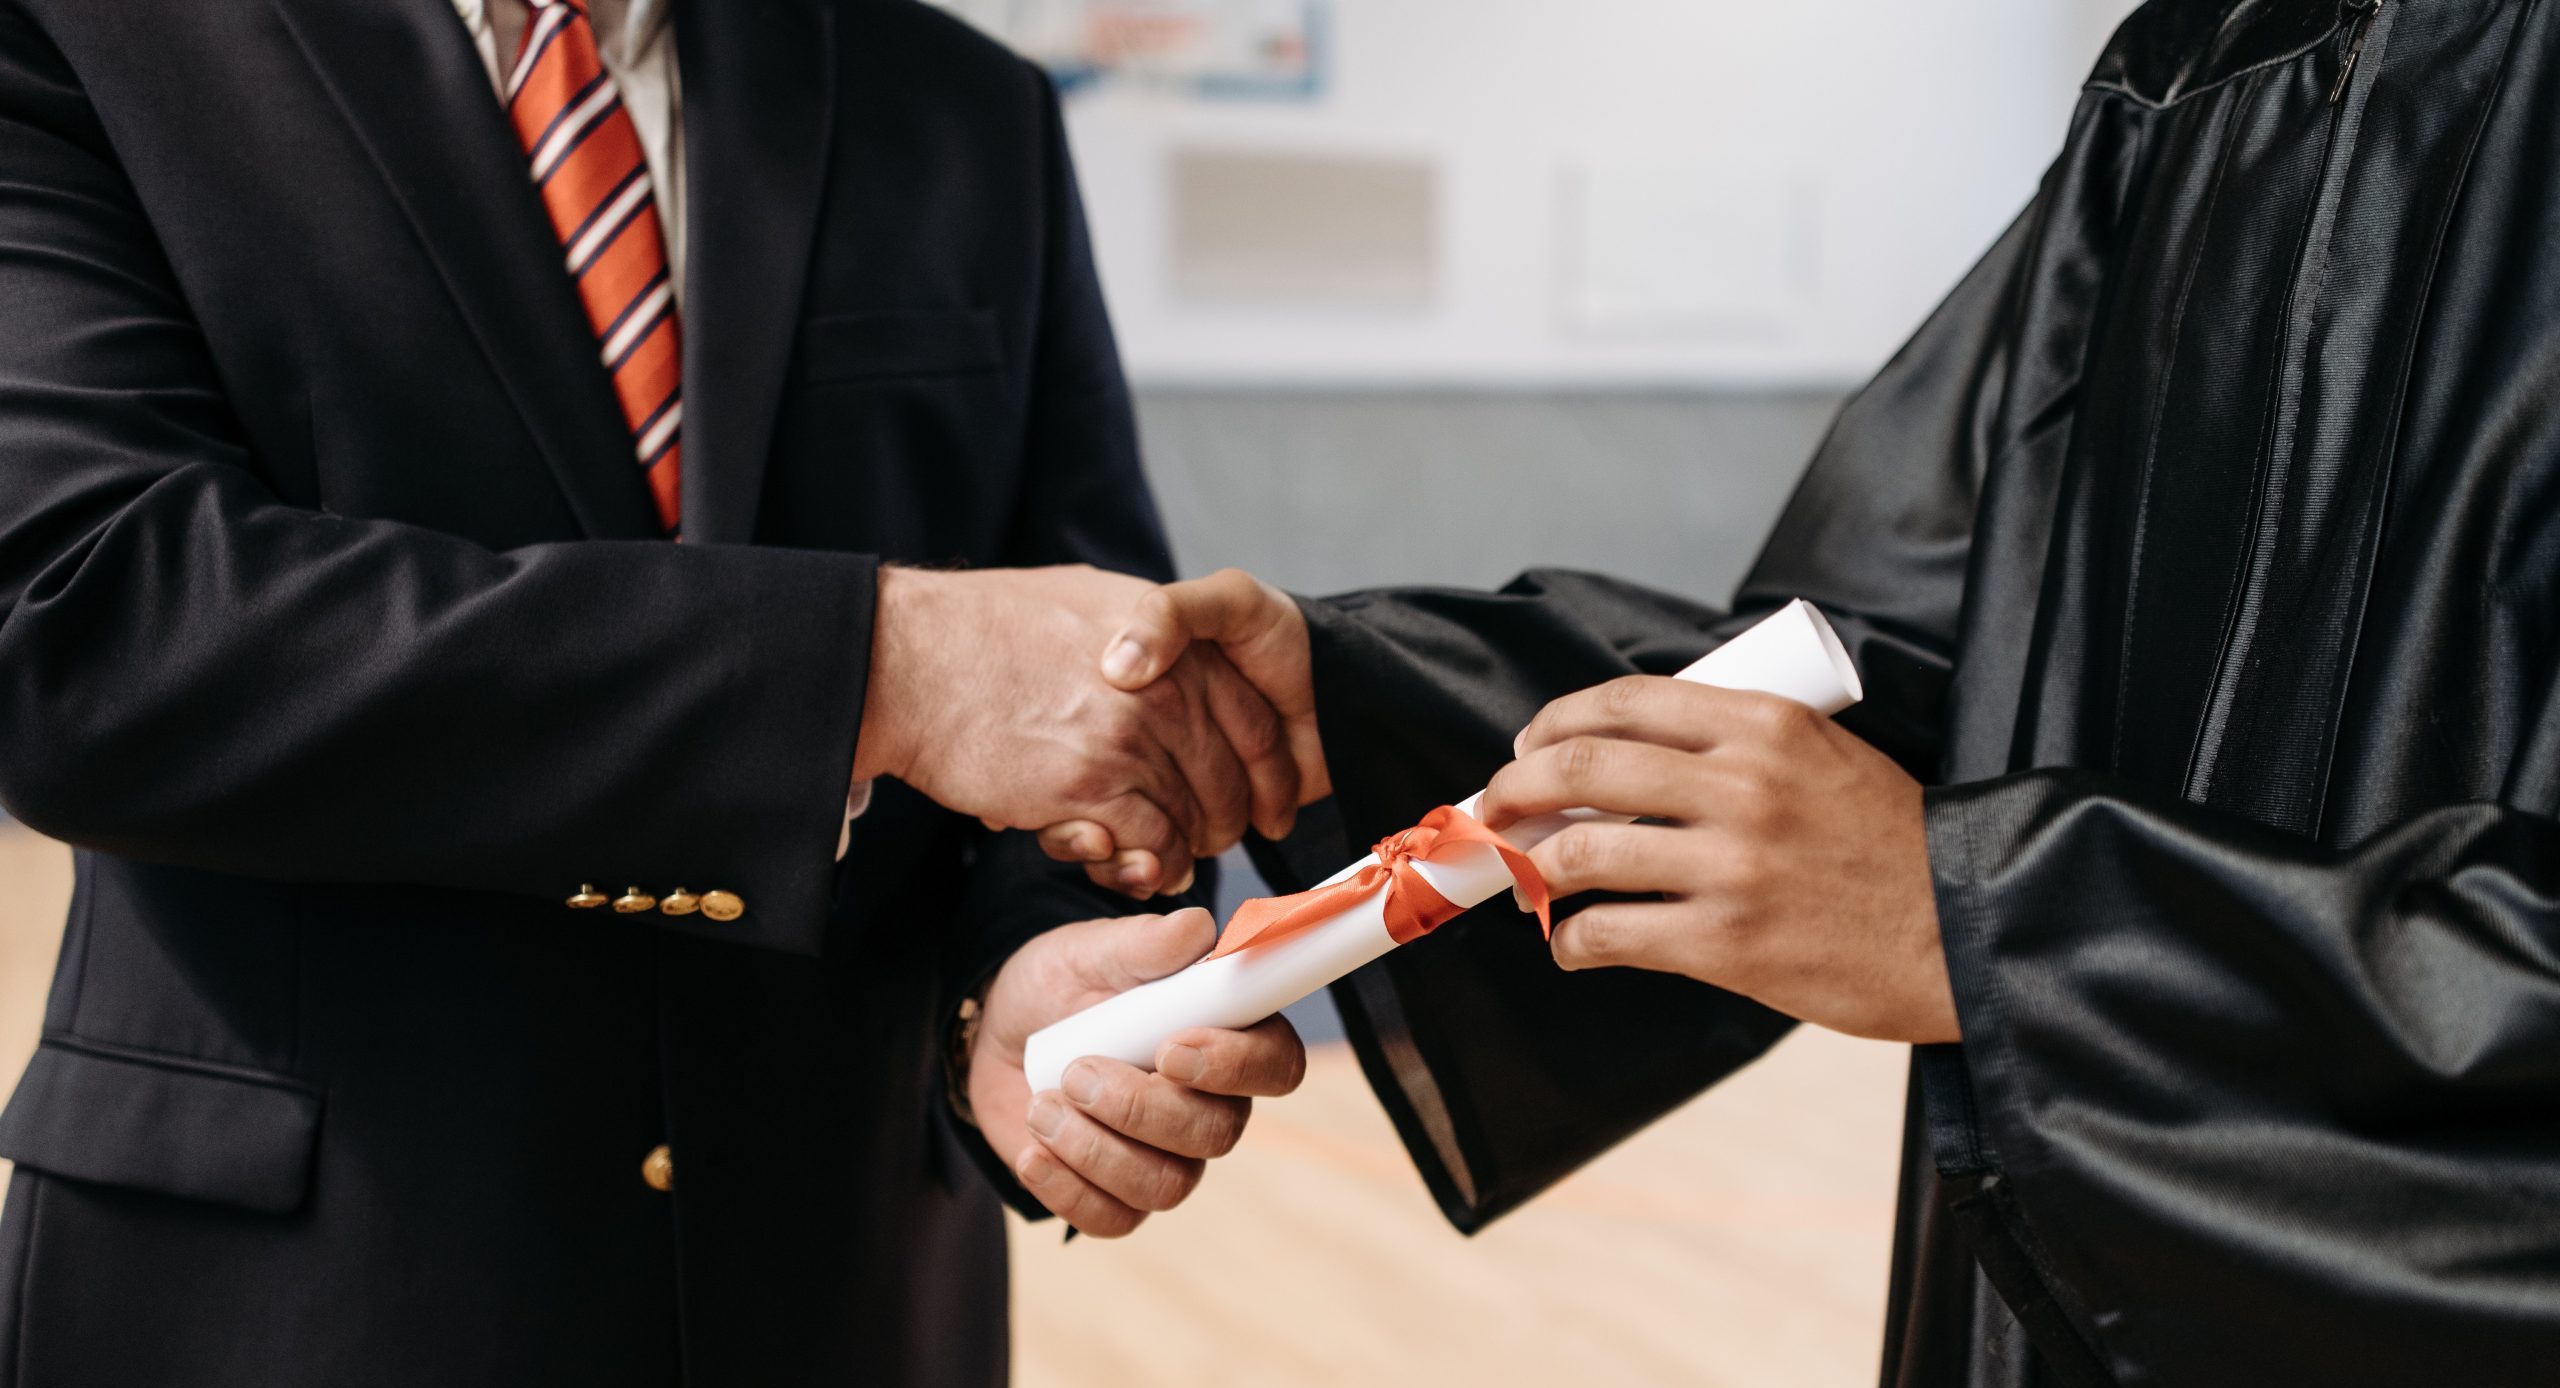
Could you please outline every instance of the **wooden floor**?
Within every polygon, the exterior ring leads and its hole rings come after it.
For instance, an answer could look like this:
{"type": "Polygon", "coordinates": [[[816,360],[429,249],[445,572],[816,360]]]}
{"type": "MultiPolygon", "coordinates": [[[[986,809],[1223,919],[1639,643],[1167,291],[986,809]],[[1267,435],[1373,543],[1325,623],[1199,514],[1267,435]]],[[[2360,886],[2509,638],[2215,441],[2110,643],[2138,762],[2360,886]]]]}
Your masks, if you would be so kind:
{"type": "MultiPolygon", "coordinates": [[[[1845,1388],[1873,1383],[1880,1339],[1904,1051],[1806,1031],[1746,1072],[1472,1241],[1443,1224],[1345,1051],[1324,1048],[1301,1095],[1262,1106],[1245,1147],[1218,1167],[1191,1205],[1125,1241],[1060,1243],[1053,1227],[1015,1226],[1017,1380],[1023,1388],[1315,1388],[1319,1385],[1476,1388],[1649,1387],[1845,1388]]],[[[65,855],[22,831],[0,829],[0,1075],[14,1076],[32,1047],[68,884],[65,855]]]]}
{"type": "Polygon", "coordinates": [[[64,850],[11,824],[0,822],[0,1074],[12,1089],[34,1048],[40,1030],[45,993],[51,977],[70,890],[69,856],[64,850]]]}

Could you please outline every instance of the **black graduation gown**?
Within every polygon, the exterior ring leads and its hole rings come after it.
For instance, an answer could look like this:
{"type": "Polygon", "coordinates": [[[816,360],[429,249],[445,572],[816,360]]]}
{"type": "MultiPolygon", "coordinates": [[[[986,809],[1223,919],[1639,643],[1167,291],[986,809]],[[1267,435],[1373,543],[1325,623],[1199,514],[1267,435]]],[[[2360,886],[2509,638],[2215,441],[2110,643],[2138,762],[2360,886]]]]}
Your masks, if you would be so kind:
{"type": "MultiPolygon", "coordinates": [[[[1586,574],[1531,573],[1500,594],[1400,590],[1310,603],[1322,724],[1348,842],[1363,844],[1482,782],[1542,700],[1628,670],[1669,671],[1790,596],[1822,604],[1854,648],[1870,697],[1843,720],[1924,778],[1935,890],[1966,1040],[1917,1052],[1883,1380],[1892,1385],[2560,1382],[2560,591],[2560,12],[2488,0],[2154,3],[2130,18],[2095,70],[2037,199],[1836,423],[1728,614],[1586,574]]],[[[1449,1216],[1473,1230],[1761,1052],[1788,1023],[1761,1007],[1677,977],[1557,972],[1530,926],[1505,906],[1476,912],[1338,988],[1368,1072],[1449,1216]]],[[[1297,867],[1339,849],[1297,842],[1297,867]]]]}

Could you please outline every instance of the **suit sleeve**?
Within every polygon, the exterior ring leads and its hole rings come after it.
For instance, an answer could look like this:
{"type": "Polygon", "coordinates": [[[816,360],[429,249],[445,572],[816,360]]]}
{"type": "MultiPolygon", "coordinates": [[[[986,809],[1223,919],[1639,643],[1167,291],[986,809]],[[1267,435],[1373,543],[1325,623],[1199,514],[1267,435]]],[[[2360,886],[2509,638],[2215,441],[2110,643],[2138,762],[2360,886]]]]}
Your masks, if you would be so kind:
{"type": "MultiPolygon", "coordinates": [[[[1843,409],[1728,612],[1595,575],[1533,571],[1496,594],[1424,589],[1369,593],[1308,602],[1323,740],[1337,793],[1339,835],[1325,848],[1319,829],[1266,854],[1268,870],[1296,882],[1333,870],[1343,849],[1372,842],[1481,785],[1510,755],[1511,738],[1547,700],[1629,672],[1670,673],[1795,596],[1813,600],[1834,622],[1864,675],[1869,697],[1839,720],[1926,780],[1936,771],[1980,476],[2010,440],[2006,394],[2014,319],[2007,311],[2041,225],[2030,207],[1885,369],[1843,409]]],[[[1530,921],[1499,899],[1335,986],[1363,1066],[1448,1217],[1464,1231],[1477,1229],[1762,1053],[1791,1023],[1740,997],[1686,979],[1624,971],[1560,972],[1530,921]]]]}
{"type": "Polygon", "coordinates": [[[874,562],[864,557],[650,543],[572,543],[496,552],[420,527],[344,518],[285,505],[264,483],[181,291],[78,83],[46,38],[14,7],[0,6],[0,374],[0,800],[29,824],[72,843],[128,857],[269,878],[417,884],[560,900],[586,881],[728,888],[748,903],[743,920],[673,922],[722,937],[815,953],[825,919],[835,842],[867,677],[874,562]]]}

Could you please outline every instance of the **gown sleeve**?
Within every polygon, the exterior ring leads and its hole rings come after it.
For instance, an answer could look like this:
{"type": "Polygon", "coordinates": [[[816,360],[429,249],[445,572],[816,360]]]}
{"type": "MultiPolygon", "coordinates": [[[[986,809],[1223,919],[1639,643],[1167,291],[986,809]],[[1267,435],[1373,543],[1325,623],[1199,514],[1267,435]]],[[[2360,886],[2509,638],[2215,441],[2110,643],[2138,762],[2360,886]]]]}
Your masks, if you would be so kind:
{"type": "MultiPolygon", "coordinates": [[[[1479,787],[1509,757],[1512,737],[1549,699],[1630,672],[1671,673],[1792,597],[1810,598],[1833,620],[1863,673],[1869,697],[1840,720],[1924,778],[1935,769],[1980,477],[2009,439],[2006,403],[2017,315],[2007,312],[2041,230],[2041,215],[2030,206],[1888,366],[1843,409],[1728,613],[1616,580],[1576,572],[1531,571],[1497,593],[1412,588],[1307,601],[1319,712],[1339,823],[1308,822],[1290,843],[1261,853],[1267,876],[1301,885],[1338,867],[1346,854],[1479,787]]],[[[1761,1054],[1791,1023],[1756,1003],[1691,980],[1619,970],[1567,973],[1556,969],[1533,923],[1500,898],[1336,985],[1335,995],[1364,1068],[1446,1215],[1470,1233],[1761,1054]]]]}
{"type": "Polygon", "coordinates": [[[2345,850],[2081,772],[2033,771],[1930,793],[1929,836],[1940,918],[1963,1026],[1970,1104],[1934,1129],[1940,1169],[1970,1189],[1954,1210],[1975,1248],[2013,1248],[2009,1267],[1983,1266],[2009,1302],[2059,1306],[2079,1346],[2037,1340],[2049,1360],[2096,1359],[2117,1383],[2547,1382],[2560,1362],[2560,820],[2497,803],[2456,804],[2417,814],[2345,850]]]}

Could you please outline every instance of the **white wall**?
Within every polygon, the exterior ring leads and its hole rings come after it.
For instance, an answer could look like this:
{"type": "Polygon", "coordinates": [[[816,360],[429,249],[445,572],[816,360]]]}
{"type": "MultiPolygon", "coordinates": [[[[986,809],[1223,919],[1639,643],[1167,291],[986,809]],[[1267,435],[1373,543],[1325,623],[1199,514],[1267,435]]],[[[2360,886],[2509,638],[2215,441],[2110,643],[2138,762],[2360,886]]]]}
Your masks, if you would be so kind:
{"type": "MultiPolygon", "coordinates": [[[[1194,101],[1122,87],[1076,95],[1068,117],[1105,279],[1133,376],[1143,384],[1225,383],[1750,385],[1847,382],[1871,370],[2024,203],[2059,140],[2075,88],[2123,0],[1333,0],[1334,54],[1326,98],[1308,105],[1194,101]],[[1190,301],[1175,294],[1166,243],[1168,153],[1176,147],[1408,155],[1437,165],[1439,262],[1434,291],[1421,306],[1362,308],[1190,301]],[[1595,164],[1629,187],[1658,178],[1711,223],[1723,193],[1755,206],[1777,196],[1800,203],[1796,280],[1772,297],[1761,280],[1788,270],[1753,252],[1727,257],[1738,302],[1783,308],[1745,321],[1596,331],[1567,320],[1560,298],[1569,169],[1595,164]]],[[[1642,282],[1655,268],[1618,267],[1642,282]]]]}

